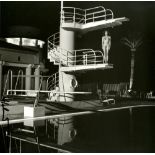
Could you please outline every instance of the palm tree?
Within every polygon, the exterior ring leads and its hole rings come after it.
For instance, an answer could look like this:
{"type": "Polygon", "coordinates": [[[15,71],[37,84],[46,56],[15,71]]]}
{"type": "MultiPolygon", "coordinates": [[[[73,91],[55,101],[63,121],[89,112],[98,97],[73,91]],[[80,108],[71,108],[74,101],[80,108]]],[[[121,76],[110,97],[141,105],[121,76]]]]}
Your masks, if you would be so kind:
{"type": "Polygon", "coordinates": [[[135,62],[135,53],[137,49],[142,43],[142,37],[138,34],[134,33],[132,34],[131,34],[127,37],[122,38],[121,41],[122,43],[130,48],[131,54],[131,65],[130,80],[129,87],[129,91],[132,91],[133,87],[134,74],[135,62]]]}

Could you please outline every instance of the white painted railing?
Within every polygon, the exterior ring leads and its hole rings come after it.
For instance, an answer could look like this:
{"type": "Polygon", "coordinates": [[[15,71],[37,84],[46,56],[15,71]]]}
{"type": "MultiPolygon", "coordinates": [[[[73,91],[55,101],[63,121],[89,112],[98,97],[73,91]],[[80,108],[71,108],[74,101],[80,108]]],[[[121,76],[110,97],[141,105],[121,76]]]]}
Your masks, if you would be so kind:
{"type": "Polygon", "coordinates": [[[102,6],[100,6],[96,7],[87,9],[84,9],[72,7],[63,7],[63,9],[61,11],[61,23],[72,23],[87,24],[87,23],[99,21],[104,20],[112,19],[114,18],[114,14],[113,14],[112,10],[108,9],[106,9],[102,6]]]}
{"type": "Polygon", "coordinates": [[[23,75],[23,70],[19,70],[18,72],[16,81],[15,86],[15,90],[16,90],[19,83],[20,78],[21,80],[20,87],[22,91],[24,84],[24,76],[23,78],[24,73],[23,75]]]}
{"type": "Polygon", "coordinates": [[[7,85],[9,85],[9,89],[12,90],[13,86],[12,77],[13,75],[12,70],[9,69],[7,73],[7,77],[6,78],[3,92],[3,97],[6,93],[7,89],[7,85]]]}
{"type": "Polygon", "coordinates": [[[59,45],[59,43],[60,33],[58,32],[54,34],[49,37],[48,36],[47,43],[49,41],[50,42],[54,45],[60,46],[59,45]]]}
{"type": "Polygon", "coordinates": [[[48,78],[46,82],[46,90],[53,90],[57,87],[59,86],[59,73],[57,73],[59,72],[55,73],[48,78]]]}
{"type": "Polygon", "coordinates": [[[84,65],[97,64],[103,64],[104,62],[104,57],[102,52],[97,50],[97,51],[90,49],[82,49],[78,50],[68,51],[64,49],[62,49],[58,46],[55,45],[49,41],[48,42],[48,50],[49,48],[48,55],[49,59],[51,59],[60,63],[63,65],[68,66],[84,65]]]}
{"type": "Polygon", "coordinates": [[[54,61],[61,63],[62,65],[69,66],[82,65],[95,64],[104,63],[104,57],[102,52],[97,50],[98,51],[95,51],[91,49],[85,49],[75,50],[71,51],[63,49],[59,47],[58,36],[59,33],[57,33],[48,38],[48,58],[54,61]],[[54,44],[55,43],[57,44],[54,44]]]}

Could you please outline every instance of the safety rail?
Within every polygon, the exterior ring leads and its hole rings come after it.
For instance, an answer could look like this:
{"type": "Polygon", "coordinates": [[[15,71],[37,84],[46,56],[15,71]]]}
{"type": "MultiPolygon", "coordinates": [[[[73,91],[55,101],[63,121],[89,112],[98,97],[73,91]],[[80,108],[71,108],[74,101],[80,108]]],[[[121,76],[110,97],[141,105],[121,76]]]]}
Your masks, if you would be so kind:
{"type": "MultiPolygon", "coordinates": [[[[59,37],[60,33],[58,32],[52,35],[53,36],[48,37],[47,43],[48,47],[48,60],[49,58],[51,62],[54,62],[54,64],[61,64],[65,66],[85,65],[92,64],[104,63],[104,57],[102,52],[100,51],[95,51],[91,49],[85,49],[75,50],[71,51],[60,48],[59,43],[59,37]]],[[[98,7],[94,7],[96,8],[87,9],[84,11],[81,9],[77,8],[79,11],[84,12],[85,12],[89,15],[90,15],[92,10],[98,9],[98,7]]],[[[66,7],[70,9],[72,7],[66,7]]],[[[103,8],[101,9],[106,10],[102,7],[99,8],[103,8]]],[[[96,12],[99,13],[99,12],[100,11],[96,12]]]]}
{"type": "Polygon", "coordinates": [[[10,87],[8,88],[12,90],[12,85],[13,85],[12,81],[12,77],[13,75],[12,70],[9,69],[7,73],[7,77],[6,78],[3,92],[3,96],[4,96],[7,90],[7,87],[9,80],[10,77],[10,81],[9,85],[10,87]]]}
{"type": "MultiPolygon", "coordinates": [[[[36,96],[36,94],[33,90],[35,90],[35,86],[33,83],[32,85],[30,89],[31,89],[30,91],[26,90],[25,89],[25,85],[24,82],[26,78],[27,77],[31,78],[31,82],[35,80],[35,77],[38,77],[39,79],[39,83],[40,81],[39,87],[38,89],[42,91],[46,91],[47,80],[52,76],[47,76],[37,75],[39,76],[33,75],[24,75],[22,70],[19,70],[17,75],[13,75],[12,70],[8,70],[7,76],[5,81],[3,93],[3,97],[5,95],[27,96],[36,96]],[[24,92],[21,90],[25,90],[26,91],[24,92]],[[32,93],[31,91],[32,90],[32,93]]],[[[37,89],[36,91],[38,91],[37,89]]],[[[57,79],[58,81],[58,78],[57,79]]],[[[58,82],[57,83],[58,85],[58,82]]]]}
{"type": "Polygon", "coordinates": [[[59,72],[55,73],[48,78],[46,82],[46,90],[53,90],[57,87],[59,86],[59,73],[57,73],[59,72]]]}
{"type": "Polygon", "coordinates": [[[104,61],[104,57],[102,52],[97,50],[98,51],[95,51],[91,49],[81,49],[79,50],[74,50],[74,56],[68,56],[73,60],[69,61],[67,62],[69,62],[73,65],[71,66],[82,65],[97,64],[102,63],[103,65],[104,61]]]}
{"type": "Polygon", "coordinates": [[[18,83],[20,78],[21,78],[21,90],[22,90],[24,85],[23,80],[24,82],[23,77],[24,79],[23,74],[24,76],[23,71],[24,70],[19,70],[17,75],[17,79],[15,85],[15,91],[17,89],[18,83]],[[20,75],[21,75],[22,76],[20,76],[20,75]]]}
{"type": "Polygon", "coordinates": [[[63,7],[63,9],[61,11],[61,23],[72,23],[87,24],[87,23],[99,21],[104,20],[112,19],[114,18],[114,14],[113,14],[112,10],[108,9],[106,9],[102,6],[100,6],[96,7],[87,9],[83,9],[72,7],[63,7]]]}
{"type": "Polygon", "coordinates": [[[57,45],[58,47],[59,43],[60,33],[58,32],[52,35],[53,36],[48,37],[47,41],[51,41],[49,42],[53,43],[53,45],[57,45]]]}
{"type": "Polygon", "coordinates": [[[66,65],[65,66],[69,65],[69,61],[67,60],[70,60],[69,54],[71,56],[75,55],[71,52],[71,51],[63,49],[58,46],[55,45],[49,41],[48,42],[48,58],[52,61],[56,62],[56,61],[62,64],[62,65],[66,65]]]}
{"type": "Polygon", "coordinates": [[[91,49],[83,49],[70,51],[63,49],[62,49],[58,46],[55,45],[49,41],[48,42],[49,49],[48,54],[48,58],[52,61],[56,61],[66,66],[84,65],[93,64],[104,63],[104,57],[102,52],[97,50],[95,51],[91,49]]]}

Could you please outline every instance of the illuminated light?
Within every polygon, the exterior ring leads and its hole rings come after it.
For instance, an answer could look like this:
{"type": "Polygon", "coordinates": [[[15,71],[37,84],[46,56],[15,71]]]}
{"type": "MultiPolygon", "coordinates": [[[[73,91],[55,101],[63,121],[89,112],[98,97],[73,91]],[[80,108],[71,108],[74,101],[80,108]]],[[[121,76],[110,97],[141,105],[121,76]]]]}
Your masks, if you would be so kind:
{"type": "Polygon", "coordinates": [[[25,46],[36,46],[36,41],[38,40],[34,39],[22,38],[22,45],[25,46]]]}
{"type": "Polygon", "coordinates": [[[45,42],[40,40],[34,39],[25,38],[6,38],[6,42],[9,43],[17,45],[27,46],[36,47],[43,48],[43,46],[45,43],[45,42]],[[21,45],[20,43],[20,39],[21,39],[21,45]]]}
{"type": "Polygon", "coordinates": [[[20,38],[6,38],[6,41],[9,43],[17,45],[20,45],[20,38]]]}
{"type": "Polygon", "coordinates": [[[40,40],[38,40],[38,46],[41,48],[43,48],[43,45],[46,43],[40,40]]]}

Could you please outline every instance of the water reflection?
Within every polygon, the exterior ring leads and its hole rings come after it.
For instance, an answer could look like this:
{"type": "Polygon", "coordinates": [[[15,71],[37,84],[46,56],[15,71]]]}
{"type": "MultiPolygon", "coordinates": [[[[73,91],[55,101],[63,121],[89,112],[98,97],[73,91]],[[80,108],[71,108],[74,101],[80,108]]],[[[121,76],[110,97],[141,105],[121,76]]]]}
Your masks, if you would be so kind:
{"type": "Polygon", "coordinates": [[[133,108],[132,115],[132,134],[131,131],[131,117],[129,111],[129,109],[125,109],[107,112],[101,112],[93,114],[81,116],[55,118],[49,119],[43,121],[34,121],[33,126],[24,125],[24,123],[12,124],[14,125],[9,124],[9,130],[7,126],[1,126],[0,131],[1,137],[5,137],[1,134],[8,132],[8,137],[0,141],[1,146],[7,146],[5,147],[0,147],[0,152],[5,152],[5,150],[12,152],[70,152],[155,152],[155,132],[154,134],[155,126],[154,124],[155,120],[155,106],[149,106],[147,107],[141,107],[133,108]]]}
{"type": "Polygon", "coordinates": [[[62,147],[63,144],[70,142],[74,139],[77,133],[76,129],[74,127],[73,117],[64,117],[60,118],[57,118],[44,120],[40,120],[36,121],[30,120],[23,123],[14,124],[9,126],[9,132],[7,127],[2,128],[4,129],[3,134],[6,130],[7,136],[7,144],[3,143],[8,146],[9,150],[7,151],[12,152],[43,152],[41,151],[48,152],[46,151],[53,152],[71,152],[66,148],[62,147]],[[34,145],[35,146],[31,147],[33,143],[34,145]]]}

